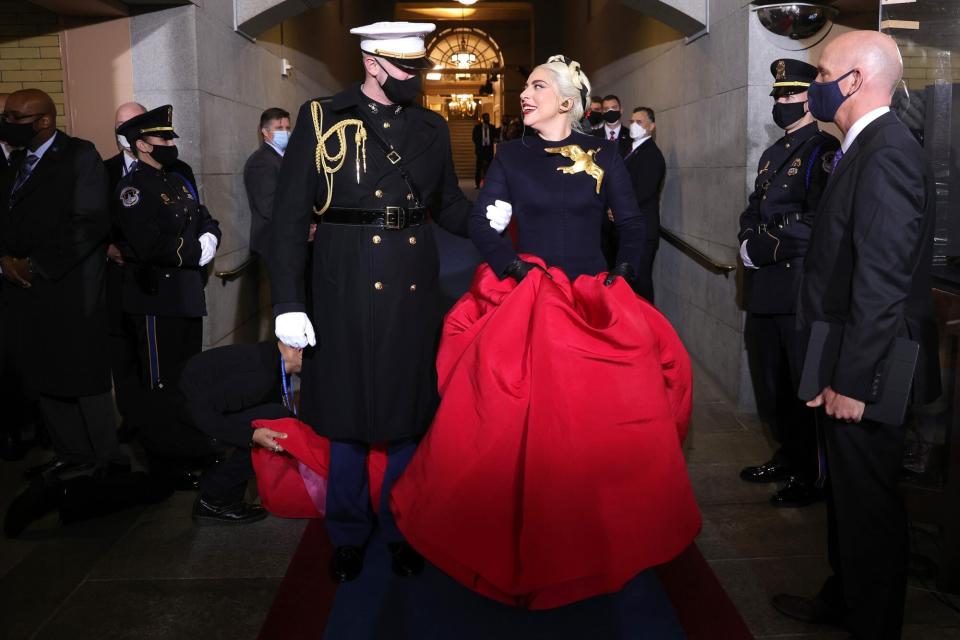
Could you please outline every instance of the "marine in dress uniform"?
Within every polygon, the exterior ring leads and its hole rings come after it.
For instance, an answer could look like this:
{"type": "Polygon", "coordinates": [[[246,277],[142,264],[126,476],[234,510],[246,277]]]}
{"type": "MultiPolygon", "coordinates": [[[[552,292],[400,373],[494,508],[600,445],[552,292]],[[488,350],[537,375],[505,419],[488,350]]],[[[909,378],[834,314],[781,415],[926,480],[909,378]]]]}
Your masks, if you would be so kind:
{"type": "Polygon", "coordinates": [[[795,327],[797,299],[803,266],[819,200],[829,177],[839,142],[832,136],[821,131],[806,105],[806,90],[817,75],[817,68],[798,60],[782,59],[772,62],[774,108],[773,118],[787,133],[764,152],[759,163],[755,187],[745,211],[740,215],[740,252],[748,274],[746,340],[760,419],[769,425],[780,447],[773,459],[761,465],[743,468],[740,478],[752,482],[787,481],[787,485],[770,498],[774,506],[804,506],[822,498],[822,492],[813,485],[817,475],[817,443],[812,411],[796,398],[802,364],[799,360],[803,347],[795,327]]]}
{"type": "Polygon", "coordinates": [[[178,173],[168,170],[176,160],[176,147],[169,143],[176,135],[172,126],[172,108],[167,104],[125,121],[117,131],[129,140],[138,157],[135,170],[122,178],[117,187],[117,219],[125,241],[122,305],[136,340],[140,373],[140,396],[133,419],[145,447],[155,460],[194,458],[214,453],[215,449],[209,438],[191,426],[178,385],[181,372],[187,360],[202,349],[202,317],[206,315],[203,267],[213,259],[220,236],[219,226],[199,200],[193,185],[178,173]]]}
{"type": "Polygon", "coordinates": [[[325,525],[336,548],[331,571],[336,581],[352,580],[362,570],[363,550],[373,531],[374,510],[393,557],[393,570],[400,575],[417,574],[423,562],[397,531],[388,504],[390,488],[410,460],[418,438],[427,430],[437,405],[435,354],[441,315],[437,253],[431,220],[464,237],[471,205],[458,186],[450,149],[449,129],[441,117],[413,103],[420,89],[419,71],[430,66],[422,39],[435,25],[403,22],[372,24],[350,31],[362,36],[366,80],[330,98],[310,100],[301,107],[283,162],[275,204],[272,246],[267,253],[278,339],[293,347],[317,346],[304,354],[300,418],[332,442],[325,525]],[[388,460],[380,504],[371,509],[366,472],[366,459],[371,443],[386,443],[388,460]],[[312,250],[313,308],[307,308],[305,286],[308,245],[302,241],[314,219],[319,221],[312,250]]]}

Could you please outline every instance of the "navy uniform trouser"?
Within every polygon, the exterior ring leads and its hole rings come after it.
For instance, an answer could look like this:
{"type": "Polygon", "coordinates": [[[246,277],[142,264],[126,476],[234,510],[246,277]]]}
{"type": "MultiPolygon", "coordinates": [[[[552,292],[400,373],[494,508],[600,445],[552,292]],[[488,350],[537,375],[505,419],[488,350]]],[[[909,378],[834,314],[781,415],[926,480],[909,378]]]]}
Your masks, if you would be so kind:
{"type": "Polygon", "coordinates": [[[797,392],[802,365],[800,361],[801,337],[795,326],[796,318],[794,314],[765,314],[749,313],[747,319],[745,335],[758,410],[761,420],[770,426],[774,438],[781,446],[775,457],[793,472],[810,482],[817,476],[817,442],[813,411],[797,398],[797,392]]]}
{"type": "Polygon", "coordinates": [[[405,540],[397,527],[389,506],[390,490],[411,460],[417,445],[416,440],[408,439],[389,444],[387,448],[387,465],[380,496],[379,504],[372,508],[367,468],[367,461],[370,449],[369,444],[358,442],[330,441],[330,458],[325,520],[331,542],[336,546],[349,546],[362,547],[366,545],[374,529],[374,515],[378,518],[383,537],[387,544],[405,540]]]}

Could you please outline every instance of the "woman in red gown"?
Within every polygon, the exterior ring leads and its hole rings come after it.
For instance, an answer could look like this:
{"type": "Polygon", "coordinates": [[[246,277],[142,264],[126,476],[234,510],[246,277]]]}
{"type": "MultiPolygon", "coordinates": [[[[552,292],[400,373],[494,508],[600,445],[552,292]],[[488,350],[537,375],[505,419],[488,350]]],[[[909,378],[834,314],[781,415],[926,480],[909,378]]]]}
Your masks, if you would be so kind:
{"type": "Polygon", "coordinates": [[[533,609],[552,608],[621,588],[642,570],[668,561],[685,549],[699,531],[700,521],[681,450],[691,411],[691,367],[681,342],[665,318],[635,292],[648,291],[650,274],[642,274],[645,224],[616,144],[575,131],[591,88],[578,64],[556,55],[531,73],[521,97],[525,125],[537,131],[502,145],[489,170],[471,221],[471,237],[488,263],[478,269],[470,292],[457,302],[446,318],[437,365],[442,401],[431,428],[392,494],[392,506],[399,528],[417,551],[465,586],[500,602],[533,609]],[[512,203],[518,227],[519,255],[508,240],[490,228],[484,211],[498,199],[512,203]],[[617,265],[608,275],[601,249],[601,226],[608,209],[613,211],[620,238],[617,265]]]}

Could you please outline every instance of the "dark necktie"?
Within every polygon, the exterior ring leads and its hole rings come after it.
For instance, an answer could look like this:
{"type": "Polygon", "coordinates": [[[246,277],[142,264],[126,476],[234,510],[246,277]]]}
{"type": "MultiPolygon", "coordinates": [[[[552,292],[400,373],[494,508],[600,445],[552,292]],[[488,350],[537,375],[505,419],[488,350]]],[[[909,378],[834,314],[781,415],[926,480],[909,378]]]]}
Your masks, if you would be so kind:
{"type": "Polygon", "coordinates": [[[609,135],[610,135],[609,139],[612,141],[615,141],[616,139],[615,132],[611,130],[609,135]]]}
{"type": "Polygon", "coordinates": [[[19,164],[18,172],[12,189],[11,194],[15,194],[20,189],[30,176],[34,167],[40,158],[32,154],[28,154],[19,164]]]}

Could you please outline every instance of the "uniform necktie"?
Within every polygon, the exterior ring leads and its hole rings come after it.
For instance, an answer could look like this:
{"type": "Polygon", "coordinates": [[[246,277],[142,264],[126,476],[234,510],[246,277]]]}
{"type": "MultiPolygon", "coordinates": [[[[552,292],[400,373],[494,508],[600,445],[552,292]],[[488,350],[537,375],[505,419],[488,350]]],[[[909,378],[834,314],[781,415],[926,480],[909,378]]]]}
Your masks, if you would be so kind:
{"type": "Polygon", "coordinates": [[[843,149],[838,149],[834,156],[832,163],[831,170],[831,175],[834,173],[838,165],[844,154],[843,149]]]}
{"type": "Polygon", "coordinates": [[[12,189],[11,194],[15,193],[20,189],[30,176],[35,165],[38,161],[39,157],[33,154],[28,154],[23,160],[20,166],[12,189]]]}

